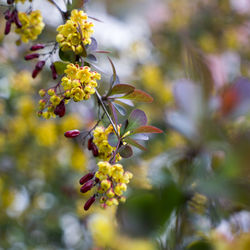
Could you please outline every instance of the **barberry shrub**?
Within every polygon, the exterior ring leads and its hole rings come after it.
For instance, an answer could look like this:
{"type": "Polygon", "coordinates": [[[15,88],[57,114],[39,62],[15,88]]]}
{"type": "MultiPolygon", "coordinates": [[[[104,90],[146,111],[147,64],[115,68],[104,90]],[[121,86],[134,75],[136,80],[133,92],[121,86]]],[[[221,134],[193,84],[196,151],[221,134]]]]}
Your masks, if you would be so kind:
{"type": "MultiPolygon", "coordinates": [[[[15,90],[28,91],[27,79],[35,81],[42,75],[42,71],[49,70],[50,76],[39,91],[40,99],[37,106],[37,121],[29,117],[34,110],[34,104],[30,98],[21,98],[13,103],[18,112],[14,119],[8,119],[9,125],[0,130],[1,136],[7,131],[6,139],[15,156],[17,150],[12,143],[35,135],[35,141],[40,147],[56,148],[58,152],[46,152],[45,160],[38,154],[36,164],[41,160],[46,166],[48,158],[53,159],[53,164],[65,163],[64,152],[59,149],[65,143],[54,143],[59,136],[72,145],[73,149],[67,148],[72,154],[71,165],[82,172],[78,176],[78,192],[81,196],[80,213],[82,217],[87,216],[98,209],[103,212],[89,218],[89,227],[94,243],[98,248],[125,249],[154,249],[154,245],[144,241],[132,240],[115,232],[117,228],[114,211],[118,213],[117,219],[124,232],[136,236],[153,237],[161,249],[249,249],[249,223],[240,222],[249,220],[249,110],[250,82],[248,78],[240,76],[237,66],[238,54],[242,60],[240,67],[242,74],[250,76],[247,72],[249,53],[245,31],[248,26],[246,10],[235,8],[237,1],[198,0],[195,4],[187,0],[173,1],[166,1],[167,11],[161,1],[154,1],[156,11],[152,9],[148,18],[152,26],[157,26],[152,34],[152,40],[160,53],[155,53],[162,65],[151,62],[135,66],[135,70],[141,79],[140,85],[157,98],[155,105],[152,97],[143,90],[137,89],[131,84],[121,82],[112,59],[112,51],[99,50],[99,42],[95,38],[95,23],[101,21],[94,17],[90,17],[86,11],[87,0],[62,1],[48,0],[60,13],[63,22],[54,30],[52,41],[47,42],[40,34],[46,28],[40,11],[33,9],[32,1],[22,0],[8,0],[4,13],[5,27],[3,33],[8,36],[12,29],[17,37],[16,46],[33,42],[29,52],[24,56],[25,61],[35,62],[32,70],[27,77],[27,70],[15,75],[15,90]],[[82,128],[72,114],[72,107],[78,106],[91,108],[94,122],[82,128]],[[152,133],[163,133],[161,129],[147,124],[148,118],[143,110],[150,113],[150,119],[155,115],[161,116],[161,127],[167,130],[166,136],[159,136],[158,142],[151,141],[146,149],[144,141],[150,140],[148,135],[152,133]],[[181,62],[187,73],[184,79],[176,81],[172,92],[166,79],[181,75],[183,70],[175,70],[181,62]],[[113,72],[108,77],[98,65],[98,56],[104,58],[113,72]],[[228,73],[227,81],[219,75],[220,64],[224,59],[228,73]],[[87,159],[80,150],[82,146],[88,151],[87,169],[81,165],[87,159]],[[144,159],[155,156],[155,160],[141,161],[137,153],[144,150],[144,159]],[[166,18],[156,14],[159,10],[170,15],[166,18]],[[226,221],[227,234],[218,226],[222,221],[224,230],[226,221]],[[136,103],[144,103],[140,109],[134,107],[136,103]],[[225,50],[221,56],[216,55],[224,46],[225,50]],[[52,122],[63,123],[59,129],[52,122]],[[66,122],[72,122],[73,127],[67,128],[66,122]],[[130,193],[132,184],[138,188],[130,193]],[[156,24],[159,18],[163,25],[156,24]],[[151,182],[145,177],[150,174],[151,182]],[[11,137],[13,131],[20,131],[11,137]],[[29,133],[25,136],[25,127],[29,133]]],[[[61,190],[74,200],[74,192],[67,186],[68,182],[74,185],[70,178],[61,179],[60,172],[52,170],[48,165],[48,174],[41,177],[50,182],[52,174],[63,183],[61,190]]],[[[0,192],[12,198],[13,193],[9,187],[19,179],[18,175],[8,184],[0,179],[0,192]]],[[[46,207],[44,200],[52,198],[45,194],[34,206],[46,207]]],[[[61,223],[65,228],[75,220],[69,216],[61,223]]],[[[9,158],[1,161],[7,174],[9,158]]],[[[8,206],[8,200],[3,198],[0,205],[8,206]]],[[[25,157],[20,157],[18,165],[22,166],[25,157]]],[[[85,114],[75,109],[82,117],[82,121],[86,118],[85,114]]],[[[59,206],[67,210],[67,204],[62,202],[59,206]]],[[[10,112],[14,111],[11,103],[7,103],[10,112]]],[[[30,187],[38,186],[36,178],[30,187]]],[[[21,170],[31,178],[29,170],[21,170]]],[[[90,247],[86,235],[86,249],[90,247]]],[[[14,92],[15,98],[19,98],[19,92],[14,92]]],[[[8,216],[15,216],[12,210],[8,216]]],[[[0,147],[3,140],[3,135],[0,139],[0,147]]],[[[29,154],[24,153],[28,160],[29,154]]],[[[41,175],[38,169],[37,175],[41,175]]]]}

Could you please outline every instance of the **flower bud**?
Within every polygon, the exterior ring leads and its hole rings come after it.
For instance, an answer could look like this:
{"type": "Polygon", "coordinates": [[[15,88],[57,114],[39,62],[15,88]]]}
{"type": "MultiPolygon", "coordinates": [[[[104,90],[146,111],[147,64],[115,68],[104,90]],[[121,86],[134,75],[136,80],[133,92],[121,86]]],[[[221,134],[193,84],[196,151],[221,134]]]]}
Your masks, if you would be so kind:
{"type": "Polygon", "coordinates": [[[79,182],[80,184],[81,185],[82,185],[93,178],[94,177],[94,173],[89,173],[87,174],[81,178],[79,182]]]}
{"type": "Polygon", "coordinates": [[[90,190],[91,190],[92,186],[93,188],[93,182],[94,184],[93,180],[90,180],[88,181],[81,187],[80,192],[85,193],[90,190]]]}
{"type": "Polygon", "coordinates": [[[8,11],[7,9],[4,13],[4,18],[7,20],[9,20],[11,16],[11,12],[9,8],[8,11]]]}
{"type": "Polygon", "coordinates": [[[66,111],[64,101],[63,99],[56,107],[54,111],[54,114],[58,115],[59,117],[63,117],[64,116],[66,111]]]}
{"type": "Polygon", "coordinates": [[[39,50],[44,48],[46,46],[43,44],[35,44],[37,45],[33,45],[30,49],[32,51],[34,51],[39,50]]]}
{"type": "Polygon", "coordinates": [[[8,20],[6,23],[4,34],[7,35],[10,33],[11,27],[11,20],[8,20]]]}
{"type": "Polygon", "coordinates": [[[45,64],[45,61],[43,60],[41,61],[40,61],[36,64],[35,68],[32,73],[32,77],[35,78],[42,69],[45,64]]]}
{"type": "Polygon", "coordinates": [[[93,137],[91,137],[88,141],[88,150],[92,150],[93,144],[93,137]]]}
{"type": "Polygon", "coordinates": [[[84,209],[86,212],[95,201],[95,195],[93,196],[86,202],[84,206],[84,209]]]}
{"type": "Polygon", "coordinates": [[[39,54],[37,53],[32,53],[34,54],[29,54],[25,56],[25,60],[31,60],[39,57],[39,54]]]}
{"type": "Polygon", "coordinates": [[[54,63],[53,62],[50,66],[50,68],[52,72],[52,76],[54,80],[57,79],[58,76],[56,70],[54,63]]]}
{"type": "Polygon", "coordinates": [[[44,97],[46,95],[46,91],[44,89],[40,89],[39,91],[39,95],[42,97],[44,97]]]}
{"type": "Polygon", "coordinates": [[[99,154],[97,146],[93,143],[92,146],[92,153],[94,157],[97,157],[99,154]]]}
{"type": "Polygon", "coordinates": [[[64,136],[69,138],[73,138],[78,136],[80,133],[80,131],[76,129],[75,130],[71,130],[64,133],[64,136]]]}
{"type": "Polygon", "coordinates": [[[20,28],[22,27],[22,24],[19,19],[18,15],[18,11],[15,10],[14,17],[14,21],[17,27],[20,28]]]}

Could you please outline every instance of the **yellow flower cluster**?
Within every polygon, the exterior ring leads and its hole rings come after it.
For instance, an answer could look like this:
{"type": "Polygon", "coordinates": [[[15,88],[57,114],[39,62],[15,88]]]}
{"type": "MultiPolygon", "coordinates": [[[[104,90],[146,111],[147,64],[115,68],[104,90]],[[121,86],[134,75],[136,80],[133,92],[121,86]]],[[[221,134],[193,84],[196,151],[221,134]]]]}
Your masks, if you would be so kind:
{"type": "Polygon", "coordinates": [[[83,46],[89,44],[91,44],[91,35],[92,35],[94,31],[92,27],[94,26],[92,22],[88,22],[87,20],[88,18],[87,14],[82,11],[79,11],[75,9],[71,13],[70,21],[69,19],[64,25],[60,25],[57,29],[59,33],[56,38],[56,39],[63,51],[66,51],[71,50],[77,54],[81,54],[83,51],[83,46]]]}
{"type": "Polygon", "coordinates": [[[16,28],[15,32],[20,35],[20,37],[21,41],[25,43],[29,42],[29,40],[36,40],[38,36],[42,31],[45,25],[44,25],[42,16],[39,10],[35,10],[37,11],[33,11],[28,14],[24,12],[18,12],[18,17],[22,25],[22,27],[20,28],[16,28]]]}
{"type": "MultiPolygon", "coordinates": [[[[94,129],[93,134],[93,143],[97,146],[98,150],[98,157],[103,160],[107,162],[110,158],[112,154],[112,153],[115,149],[115,147],[113,147],[109,144],[108,139],[109,134],[115,131],[112,125],[111,124],[105,129],[104,127],[100,126],[98,126],[94,129]]],[[[117,154],[116,155],[116,162],[120,161],[122,157],[121,157],[119,153],[117,154]]],[[[118,133],[120,129],[120,126],[118,126],[118,133]]]]}
{"type": "Polygon", "coordinates": [[[66,76],[62,78],[62,80],[61,84],[65,92],[65,97],[67,98],[71,98],[76,102],[89,99],[91,95],[95,93],[95,89],[97,86],[97,80],[101,80],[101,75],[98,73],[94,71],[92,72],[88,66],[82,67],[77,66],[79,65],[69,64],[68,63],[66,70],[64,71],[66,75],[66,76]]]}
{"type": "Polygon", "coordinates": [[[98,170],[95,174],[95,177],[99,179],[99,183],[98,192],[101,196],[100,201],[101,202],[103,207],[115,205],[119,205],[119,201],[124,203],[126,199],[123,195],[122,197],[123,193],[127,190],[127,185],[132,177],[133,177],[132,173],[128,171],[124,171],[123,166],[120,164],[116,164],[112,165],[108,162],[100,162],[96,165],[98,165],[98,170]]]}
{"type": "Polygon", "coordinates": [[[59,90],[60,86],[54,88],[50,88],[47,92],[43,89],[39,90],[39,95],[43,98],[39,102],[39,110],[40,110],[38,114],[42,116],[46,119],[48,119],[51,117],[55,117],[55,114],[60,116],[64,116],[65,110],[64,104],[68,103],[71,98],[76,102],[89,99],[91,95],[95,93],[95,87],[97,87],[97,80],[101,80],[101,75],[94,71],[92,72],[89,67],[85,66],[86,67],[79,67],[76,63],[76,65],[72,64],[68,64],[64,72],[67,75],[63,77],[61,81],[61,85],[64,91],[59,90]],[[56,113],[56,108],[58,110],[56,113]]]}
{"type": "Polygon", "coordinates": [[[56,117],[55,113],[54,112],[56,108],[61,102],[63,100],[63,96],[61,96],[57,95],[54,88],[52,88],[47,91],[47,92],[43,89],[40,90],[39,93],[40,96],[45,98],[40,100],[39,103],[39,111],[38,115],[44,117],[42,118],[48,119],[52,117],[56,117]],[[48,109],[45,111],[43,110],[48,109]]]}

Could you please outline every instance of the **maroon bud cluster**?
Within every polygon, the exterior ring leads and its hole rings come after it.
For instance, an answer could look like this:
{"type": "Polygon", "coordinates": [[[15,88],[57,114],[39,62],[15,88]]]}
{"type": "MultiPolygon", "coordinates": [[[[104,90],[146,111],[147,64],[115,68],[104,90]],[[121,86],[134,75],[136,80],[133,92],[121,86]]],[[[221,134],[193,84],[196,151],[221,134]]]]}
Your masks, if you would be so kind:
{"type": "Polygon", "coordinates": [[[88,141],[88,150],[92,151],[93,156],[96,157],[99,155],[98,149],[96,145],[95,145],[93,141],[93,137],[91,137],[88,141]]]}
{"type": "MultiPolygon", "coordinates": [[[[82,186],[80,190],[80,192],[85,193],[90,190],[91,190],[94,185],[100,180],[96,178],[94,179],[95,174],[94,172],[90,172],[82,177],[79,182],[82,186]]],[[[86,212],[95,201],[95,196],[97,195],[93,195],[85,204],[84,207],[84,209],[86,212]]]]}
{"type": "Polygon", "coordinates": [[[88,199],[84,206],[84,209],[86,212],[95,201],[95,195],[94,195],[89,199],[88,199]]]}
{"type": "Polygon", "coordinates": [[[64,133],[64,136],[68,138],[72,138],[77,137],[80,133],[80,131],[76,129],[75,130],[71,130],[64,133]]]}
{"type": "Polygon", "coordinates": [[[58,117],[63,117],[65,114],[66,110],[64,100],[62,100],[56,107],[54,111],[54,114],[60,116],[58,117]]]}
{"type": "Polygon", "coordinates": [[[35,68],[32,73],[32,76],[34,79],[43,68],[45,64],[45,62],[46,61],[42,60],[38,62],[37,63],[35,67],[35,68]]]}
{"type": "MultiPolygon", "coordinates": [[[[10,33],[11,29],[11,24],[14,23],[15,23],[18,28],[21,28],[22,26],[22,25],[19,19],[18,15],[18,11],[15,9],[12,11],[9,9],[5,11],[4,16],[4,17],[6,21],[5,29],[4,34],[7,35],[10,33]]],[[[7,1],[8,4],[13,4],[14,0],[10,1],[7,1]]]]}

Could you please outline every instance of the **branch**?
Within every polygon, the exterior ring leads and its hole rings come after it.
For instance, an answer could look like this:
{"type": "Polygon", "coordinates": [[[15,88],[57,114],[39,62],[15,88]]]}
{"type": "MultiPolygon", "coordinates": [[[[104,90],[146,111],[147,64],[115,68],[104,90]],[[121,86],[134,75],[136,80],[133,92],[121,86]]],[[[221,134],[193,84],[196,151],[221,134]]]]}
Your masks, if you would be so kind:
{"type": "Polygon", "coordinates": [[[98,91],[96,89],[96,93],[95,93],[99,102],[101,105],[104,112],[108,118],[114,129],[116,135],[119,139],[119,134],[114,123],[107,110],[98,91]]]}

